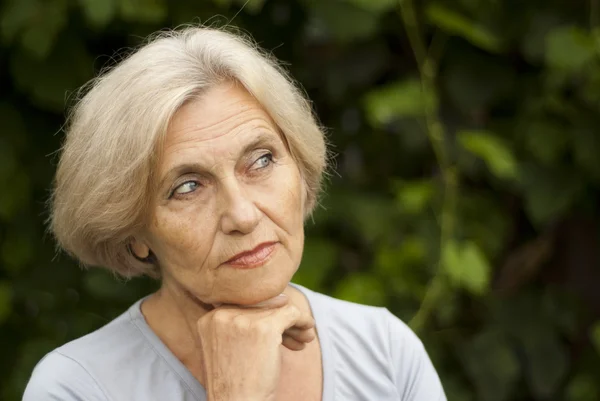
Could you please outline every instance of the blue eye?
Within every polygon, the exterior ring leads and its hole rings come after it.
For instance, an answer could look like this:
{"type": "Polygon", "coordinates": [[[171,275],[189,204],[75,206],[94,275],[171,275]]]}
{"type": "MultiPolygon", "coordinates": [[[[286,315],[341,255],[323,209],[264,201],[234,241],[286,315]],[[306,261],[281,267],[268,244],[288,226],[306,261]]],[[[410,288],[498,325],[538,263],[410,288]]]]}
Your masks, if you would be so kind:
{"type": "Polygon", "coordinates": [[[198,188],[199,187],[199,183],[195,181],[187,181],[182,184],[176,188],[173,192],[174,196],[175,194],[180,195],[184,195],[192,192],[198,188]]]}
{"type": "Polygon", "coordinates": [[[259,169],[267,167],[273,162],[273,154],[269,153],[262,156],[254,162],[254,166],[256,166],[256,169],[259,169]]]}

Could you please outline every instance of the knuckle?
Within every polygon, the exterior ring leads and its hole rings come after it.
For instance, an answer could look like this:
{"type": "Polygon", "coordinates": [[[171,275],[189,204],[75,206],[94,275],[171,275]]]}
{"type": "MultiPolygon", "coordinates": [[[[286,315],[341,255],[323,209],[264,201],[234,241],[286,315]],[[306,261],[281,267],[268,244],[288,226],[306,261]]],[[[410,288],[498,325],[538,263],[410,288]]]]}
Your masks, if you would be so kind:
{"type": "Polygon", "coordinates": [[[212,316],[212,320],[211,318],[213,324],[219,326],[223,326],[227,325],[231,321],[231,317],[228,312],[229,311],[223,310],[218,310],[214,312],[213,312],[212,316]]]}
{"type": "Polygon", "coordinates": [[[242,314],[237,314],[239,315],[234,316],[232,320],[231,321],[232,328],[237,332],[246,332],[251,325],[250,321],[249,321],[248,317],[242,314]]]}
{"type": "Polygon", "coordinates": [[[272,331],[272,324],[270,324],[270,322],[265,319],[262,319],[255,322],[254,321],[253,328],[254,332],[260,336],[265,336],[269,335],[272,331]]]}

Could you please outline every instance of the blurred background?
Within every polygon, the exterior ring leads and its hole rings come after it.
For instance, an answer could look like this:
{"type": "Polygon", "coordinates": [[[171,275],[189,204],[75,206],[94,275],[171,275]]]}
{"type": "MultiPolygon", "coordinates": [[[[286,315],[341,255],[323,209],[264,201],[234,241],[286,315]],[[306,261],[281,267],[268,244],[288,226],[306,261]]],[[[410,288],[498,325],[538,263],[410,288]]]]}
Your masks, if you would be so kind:
{"type": "Polygon", "coordinates": [[[157,286],[150,279],[120,280],[101,269],[83,270],[65,255],[55,255],[53,239],[45,231],[47,200],[62,136],[61,126],[73,91],[115,60],[118,50],[135,47],[151,32],[185,23],[230,24],[240,27],[281,60],[307,92],[328,133],[336,161],[321,207],[307,224],[306,253],[295,281],[312,289],[355,302],[385,306],[413,327],[428,349],[451,401],[600,400],[600,28],[600,3],[594,0],[246,0],[3,0],[0,17],[0,400],[18,401],[36,361],[53,348],[102,326],[157,286]]]}

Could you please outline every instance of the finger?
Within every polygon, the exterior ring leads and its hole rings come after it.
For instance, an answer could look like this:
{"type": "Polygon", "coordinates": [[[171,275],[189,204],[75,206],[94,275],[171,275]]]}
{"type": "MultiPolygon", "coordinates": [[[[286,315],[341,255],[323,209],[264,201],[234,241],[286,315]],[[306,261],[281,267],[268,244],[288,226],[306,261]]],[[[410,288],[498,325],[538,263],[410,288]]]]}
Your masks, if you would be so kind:
{"type": "Polygon", "coordinates": [[[272,314],[273,323],[280,333],[282,333],[286,330],[293,327],[303,330],[313,329],[314,325],[314,320],[310,314],[300,312],[300,310],[294,305],[289,304],[276,310],[272,314]]]}
{"type": "Polygon", "coordinates": [[[282,345],[289,349],[293,351],[299,351],[303,350],[306,346],[306,344],[302,342],[299,342],[290,337],[286,336],[283,336],[282,341],[282,345]]]}
{"type": "Polygon", "coordinates": [[[306,343],[313,341],[316,337],[314,329],[300,329],[294,326],[288,329],[284,332],[284,336],[288,336],[295,340],[299,342],[306,343]]]}

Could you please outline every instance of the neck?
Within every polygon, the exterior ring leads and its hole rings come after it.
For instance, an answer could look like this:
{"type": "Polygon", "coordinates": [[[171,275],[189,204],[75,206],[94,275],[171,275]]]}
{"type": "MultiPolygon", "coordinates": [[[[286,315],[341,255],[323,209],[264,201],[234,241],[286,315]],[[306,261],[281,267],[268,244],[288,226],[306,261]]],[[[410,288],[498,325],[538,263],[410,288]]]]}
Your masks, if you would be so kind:
{"type": "MultiPolygon", "coordinates": [[[[141,306],[142,313],[146,321],[153,331],[170,350],[191,372],[203,384],[204,371],[202,361],[200,341],[196,328],[197,321],[203,316],[213,310],[214,306],[201,301],[188,291],[169,280],[165,280],[159,290],[144,301],[141,306]]],[[[310,312],[310,307],[302,294],[291,286],[287,286],[284,292],[289,297],[290,303],[293,303],[302,310],[310,312]]]]}
{"type": "Polygon", "coordinates": [[[165,280],[160,289],[144,301],[141,306],[141,310],[148,324],[154,332],[169,349],[192,373],[203,385],[203,374],[204,376],[199,338],[196,328],[197,320],[215,308],[211,305],[203,303],[186,290],[165,280]]]}

